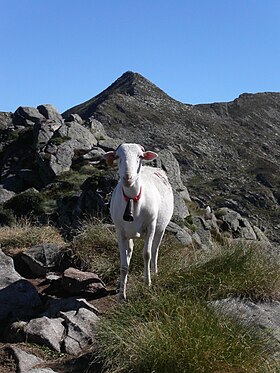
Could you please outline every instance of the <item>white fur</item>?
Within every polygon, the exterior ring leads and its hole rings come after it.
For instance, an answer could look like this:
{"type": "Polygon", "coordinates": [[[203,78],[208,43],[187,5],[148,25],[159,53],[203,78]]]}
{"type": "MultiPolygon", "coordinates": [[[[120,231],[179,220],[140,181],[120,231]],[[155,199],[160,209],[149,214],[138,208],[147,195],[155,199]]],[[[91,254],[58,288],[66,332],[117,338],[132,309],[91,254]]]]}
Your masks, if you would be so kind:
{"type": "Polygon", "coordinates": [[[107,152],[104,157],[111,163],[114,158],[118,160],[120,180],[113,193],[110,208],[111,216],[116,228],[117,237],[120,254],[120,299],[126,299],[126,287],[128,271],[133,249],[133,238],[144,237],[145,241],[143,253],[144,263],[144,276],[145,282],[150,286],[151,280],[150,268],[157,273],[157,267],[158,249],[167,226],[173,214],[173,192],[166,175],[163,170],[146,166],[142,166],[142,159],[152,160],[157,157],[157,154],[152,152],[145,152],[143,148],[137,144],[123,144],[114,152],[107,152]],[[130,222],[124,221],[123,217],[127,202],[123,195],[123,191],[127,197],[133,197],[138,195],[142,186],[142,192],[141,197],[138,202],[134,202],[134,221],[130,222]]]}

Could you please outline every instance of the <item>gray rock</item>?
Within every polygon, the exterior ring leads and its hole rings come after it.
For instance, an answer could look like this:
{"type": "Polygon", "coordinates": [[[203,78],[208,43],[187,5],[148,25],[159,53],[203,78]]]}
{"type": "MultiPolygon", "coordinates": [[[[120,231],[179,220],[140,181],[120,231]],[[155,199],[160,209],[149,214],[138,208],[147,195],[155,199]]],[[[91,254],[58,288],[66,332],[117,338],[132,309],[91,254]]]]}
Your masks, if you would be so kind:
{"type": "Polygon", "coordinates": [[[12,116],[13,116],[11,112],[0,112],[0,131],[8,128],[12,128],[13,126],[12,120],[12,116]]]}
{"type": "Polygon", "coordinates": [[[3,185],[0,185],[0,204],[2,204],[12,198],[15,194],[15,192],[11,191],[8,190],[3,187],[3,185]]]}
{"type": "Polygon", "coordinates": [[[83,159],[91,161],[99,161],[103,159],[103,154],[104,156],[105,152],[103,149],[96,147],[95,147],[88,152],[82,156],[83,159]]]}
{"type": "Polygon", "coordinates": [[[102,149],[103,147],[106,151],[109,150],[113,150],[117,148],[120,144],[124,143],[125,142],[121,139],[117,138],[106,137],[105,139],[99,139],[98,144],[102,149]]]}
{"type": "MultiPolygon", "coordinates": [[[[32,354],[26,352],[19,348],[15,346],[9,346],[6,350],[11,354],[17,366],[17,371],[18,373],[22,373],[33,372],[33,370],[37,365],[42,363],[43,361],[42,359],[32,354]]],[[[39,367],[40,371],[41,373],[41,367],[40,369],[39,367]]]]}
{"type": "Polygon", "coordinates": [[[223,207],[217,210],[215,214],[218,220],[218,224],[221,231],[231,233],[232,238],[236,239],[238,238],[242,238],[246,240],[257,240],[257,237],[251,225],[247,219],[243,217],[238,213],[228,208],[223,207]]]}
{"type": "Polygon", "coordinates": [[[175,223],[171,221],[168,225],[167,227],[167,231],[174,233],[177,239],[184,245],[191,245],[193,242],[193,240],[191,232],[185,227],[181,227],[175,223]]]}
{"type": "Polygon", "coordinates": [[[39,111],[39,110],[33,107],[23,107],[21,106],[15,111],[14,116],[14,123],[17,125],[22,125],[33,126],[35,122],[36,123],[40,121],[45,120],[45,118],[39,111]]]}
{"type": "Polygon", "coordinates": [[[19,280],[23,279],[15,269],[14,267],[14,263],[12,258],[3,253],[3,252],[0,248],[0,291],[10,285],[19,280]]]}
{"type": "Polygon", "coordinates": [[[77,311],[60,312],[60,316],[64,318],[66,326],[66,331],[67,335],[64,339],[64,348],[66,352],[72,355],[77,355],[85,348],[89,346],[93,343],[94,339],[95,331],[97,324],[100,318],[87,309],[81,308],[77,311]]]}
{"type": "Polygon", "coordinates": [[[38,311],[38,308],[42,306],[41,300],[36,289],[29,281],[23,279],[19,280],[0,290],[0,321],[7,320],[14,320],[22,318],[35,316],[38,311]]]}
{"type": "Polygon", "coordinates": [[[47,121],[43,121],[36,124],[34,126],[34,130],[33,128],[34,134],[34,145],[37,149],[41,149],[45,147],[53,136],[55,131],[59,129],[61,125],[61,123],[59,122],[47,121]]]}
{"type": "Polygon", "coordinates": [[[33,274],[39,277],[45,277],[48,272],[54,271],[59,269],[61,258],[61,253],[64,248],[64,245],[52,243],[46,243],[42,244],[36,245],[28,249],[20,255],[20,258],[26,263],[33,274]]]}
{"type": "Polygon", "coordinates": [[[74,122],[69,122],[62,125],[57,132],[58,135],[62,137],[66,137],[71,139],[72,141],[72,146],[74,150],[89,150],[93,147],[91,146],[97,145],[97,141],[95,137],[91,132],[91,131],[84,126],[78,123],[74,122]]]}
{"type": "Polygon", "coordinates": [[[64,271],[62,278],[62,288],[69,293],[79,295],[79,294],[96,295],[101,295],[106,294],[106,290],[104,284],[101,280],[96,274],[89,272],[84,272],[74,268],[69,268],[64,271]]]}
{"type": "Polygon", "coordinates": [[[97,141],[92,133],[85,127],[75,122],[68,122],[61,125],[59,129],[55,132],[53,137],[49,141],[47,145],[38,151],[37,156],[37,160],[39,167],[39,172],[42,179],[45,184],[50,183],[56,176],[61,174],[62,172],[69,171],[74,157],[76,153],[82,153],[90,151],[97,143],[97,141]],[[57,145],[53,144],[54,138],[58,139],[59,141],[57,145]]]}
{"type": "Polygon", "coordinates": [[[256,326],[260,330],[264,332],[268,335],[275,350],[275,353],[280,359],[280,302],[276,301],[257,303],[248,300],[244,300],[233,298],[224,299],[210,302],[210,305],[218,312],[232,316],[236,318],[245,324],[256,326]]]}
{"type": "Polygon", "coordinates": [[[252,226],[253,230],[256,235],[257,240],[267,244],[270,245],[270,241],[269,240],[263,232],[256,226],[252,226]]]}
{"type": "Polygon", "coordinates": [[[58,352],[61,352],[61,343],[62,343],[65,330],[63,324],[63,318],[55,318],[51,319],[45,316],[38,318],[34,319],[29,322],[26,327],[26,333],[27,341],[46,345],[50,348],[58,352]]]}
{"type": "Polygon", "coordinates": [[[66,297],[68,298],[54,299],[50,299],[46,305],[46,309],[43,314],[39,315],[42,316],[46,316],[49,318],[54,318],[59,316],[60,312],[77,311],[81,308],[84,308],[90,310],[92,314],[93,313],[97,315],[99,315],[99,311],[92,305],[84,299],[77,299],[77,297],[66,297]]]}
{"type": "Polygon", "coordinates": [[[65,117],[65,122],[76,122],[80,124],[83,124],[84,122],[84,120],[77,114],[70,114],[66,119],[65,117]]]}
{"type": "Polygon", "coordinates": [[[97,120],[93,118],[89,118],[89,120],[87,123],[88,126],[91,132],[97,140],[104,140],[109,137],[108,136],[105,131],[104,127],[103,127],[102,123],[97,120]]]}
{"type": "Polygon", "coordinates": [[[183,219],[190,215],[187,207],[186,202],[191,200],[187,188],[183,184],[181,179],[179,163],[174,156],[170,150],[164,149],[159,152],[159,158],[156,159],[156,163],[157,167],[163,168],[166,172],[174,193],[174,210],[173,217],[178,217],[176,218],[183,219]]]}
{"type": "Polygon", "coordinates": [[[201,246],[202,249],[211,249],[213,244],[212,240],[211,229],[210,231],[210,226],[202,217],[196,216],[194,217],[193,218],[193,222],[196,228],[196,232],[200,238],[201,246]]]}
{"type": "Polygon", "coordinates": [[[61,123],[62,124],[64,120],[63,119],[61,115],[53,105],[47,104],[43,104],[45,105],[39,105],[37,108],[39,111],[45,118],[57,123],[61,123]]]}

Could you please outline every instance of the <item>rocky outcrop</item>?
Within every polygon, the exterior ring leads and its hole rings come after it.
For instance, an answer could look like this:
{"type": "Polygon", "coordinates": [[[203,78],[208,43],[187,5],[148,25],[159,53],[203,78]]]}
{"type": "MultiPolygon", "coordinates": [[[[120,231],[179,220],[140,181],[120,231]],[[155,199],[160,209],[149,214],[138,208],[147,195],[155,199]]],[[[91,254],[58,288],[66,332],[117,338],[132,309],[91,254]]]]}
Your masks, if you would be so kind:
{"type": "MultiPolygon", "coordinates": [[[[5,254],[0,250],[0,300],[1,304],[0,313],[0,342],[32,342],[46,346],[58,352],[62,352],[77,356],[85,348],[91,345],[94,340],[94,330],[99,319],[99,311],[80,296],[100,297],[107,294],[106,288],[100,279],[94,273],[84,272],[71,268],[65,271],[63,275],[46,275],[57,266],[59,251],[61,261],[63,256],[61,247],[45,245],[36,246],[27,250],[28,254],[21,254],[32,270],[34,274],[41,277],[46,276],[43,282],[43,296],[31,282],[23,277],[16,271],[13,259],[5,254]],[[54,294],[60,294],[60,297],[54,297],[54,294]],[[53,295],[48,296],[48,292],[53,295]]],[[[17,266],[20,271],[22,267],[17,261],[17,266]]],[[[14,350],[15,355],[21,352],[14,350]]]]}

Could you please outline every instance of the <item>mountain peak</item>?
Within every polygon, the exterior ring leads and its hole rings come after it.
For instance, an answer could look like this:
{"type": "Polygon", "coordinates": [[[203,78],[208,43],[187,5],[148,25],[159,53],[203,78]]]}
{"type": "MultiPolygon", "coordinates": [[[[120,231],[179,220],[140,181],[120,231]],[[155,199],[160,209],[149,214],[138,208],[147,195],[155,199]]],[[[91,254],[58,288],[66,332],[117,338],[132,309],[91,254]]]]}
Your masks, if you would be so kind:
{"type": "Polygon", "coordinates": [[[73,107],[63,113],[63,116],[66,117],[71,114],[76,113],[80,115],[81,117],[86,118],[90,117],[95,111],[98,106],[111,97],[118,95],[137,97],[138,99],[153,100],[156,98],[167,99],[175,101],[170,97],[163,91],[150,81],[137,72],[128,71],[123,74],[114,82],[106,89],[96,96],[83,103],[73,107]]]}

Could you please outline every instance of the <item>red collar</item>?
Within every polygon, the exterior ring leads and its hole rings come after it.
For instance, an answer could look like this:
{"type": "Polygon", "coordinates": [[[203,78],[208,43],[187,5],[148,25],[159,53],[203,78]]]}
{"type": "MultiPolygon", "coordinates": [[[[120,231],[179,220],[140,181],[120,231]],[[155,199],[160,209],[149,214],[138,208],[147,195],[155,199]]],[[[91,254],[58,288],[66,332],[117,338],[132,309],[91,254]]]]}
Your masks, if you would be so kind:
{"type": "Polygon", "coordinates": [[[133,197],[129,197],[124,193],[124,189],[123,191],[123,195],[126,202],[130,200],[133,200],[134,202],[138,202],[141,197],[142,193],[142,185],[140,188],[140,191],[138,195],[133,197]]]}

